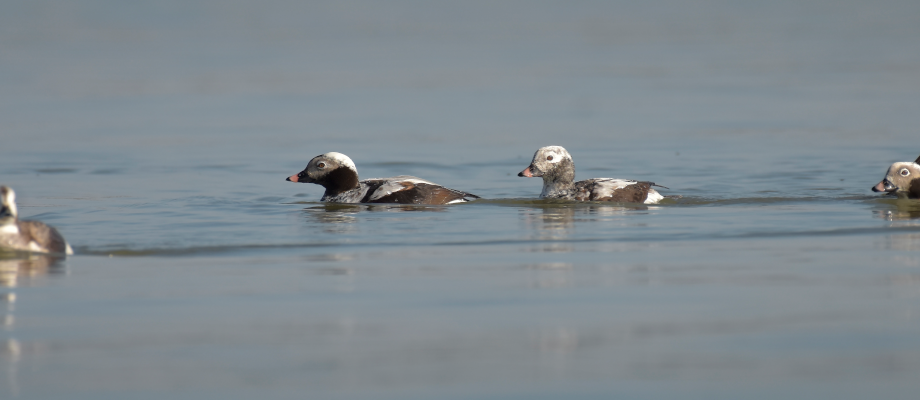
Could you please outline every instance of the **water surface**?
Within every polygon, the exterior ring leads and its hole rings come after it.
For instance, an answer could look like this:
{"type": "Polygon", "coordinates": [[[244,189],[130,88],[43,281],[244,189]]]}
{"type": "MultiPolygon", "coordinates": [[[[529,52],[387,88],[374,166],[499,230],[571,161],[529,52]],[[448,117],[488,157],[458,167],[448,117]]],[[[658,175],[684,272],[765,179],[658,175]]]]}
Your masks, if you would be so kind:
{"type": "Polygon", "coordinates": [[[891,162],[915,160],[920,86],[920,5],[915,2],[776,1],[772,2],[470,2],[435,5],[417,2],[134,2],[43,0],[0,6],[0,182],[17,190],[21,215],[57,226],[78,252],[66,259],[0,253],[0,395],[4,398],[467,398],[914,398],[920,369],[920,205],[871,193],[891,162]],[[320,186],[283,181],[327,150],[351,155],[363,178],[409,174],[478,194],[484,200],[448,206],[325,205],[320,186]],[[573,204],[539,201],[540,181],[516,177],[538,147],[564,145],[574,157],[579,178],[614,177],[655,181],[683,198],[658,205],[573,204]]]}

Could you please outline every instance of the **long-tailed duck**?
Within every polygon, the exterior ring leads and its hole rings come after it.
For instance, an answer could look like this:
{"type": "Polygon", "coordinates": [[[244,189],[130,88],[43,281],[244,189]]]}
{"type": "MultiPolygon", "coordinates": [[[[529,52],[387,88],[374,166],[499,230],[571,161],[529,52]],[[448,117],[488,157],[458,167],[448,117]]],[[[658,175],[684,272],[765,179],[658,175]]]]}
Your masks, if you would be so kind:
{"type": "Polygon", "coordinates": [[[73,250],[60,233],[54,228],[38,221],[18,221],[18,213],[15,201],[15,192],[7,186],[0,186],[0,247],[15,250],[46,253],[52,253],[73,254],[73,250]]]}
{"type": "Polygon", "coordinates": [[[896,162],[890,166],[884,179],[871,189],[875,192],[885,192],[889,194],[895,195],[900,198],[916,199],[920,199],[920,156],[913,162],[896,162]]]}
{"type": "Polygon", "coordinates": [[[321,201],[341,203],[390,203],[413,204],[431,204],[436,205],[466,202],[480,197],[469,193],[449,188],[412,176],[399,176],[388,178],[378,178],[359,181],[355,164],[348,156],[335,152],[330,152],[315,157],[310,161],[305,169],[299,173],[288,177],[286,181],[319,184],[326,189],[321,201]]]}
{"type": "Polygon", "coordinates": [[[602,201],[654,204],[665,198],[651,187],[653,186],[664,187],[651,182],[609,178],[596,178],[574,182],[575,168],[573,161],[569,153],[562,146],[546,146],[537,150],[531,163],[528,167],[517,175],[521,177],[543,177],[543,187],[540,197],[550,199],[562,199],[584,201],[602,201]]]}

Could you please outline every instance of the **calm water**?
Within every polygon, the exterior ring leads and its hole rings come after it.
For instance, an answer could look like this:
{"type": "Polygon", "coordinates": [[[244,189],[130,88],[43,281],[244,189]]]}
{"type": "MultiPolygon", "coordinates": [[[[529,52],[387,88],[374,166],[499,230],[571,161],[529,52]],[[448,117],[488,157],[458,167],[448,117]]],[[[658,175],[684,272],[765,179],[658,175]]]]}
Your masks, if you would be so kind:
{"type": "Polygon", "coordinates": [[[444,399],[567,398],[915,398],[920,384],[920,202],[884,199],[870,191],[892,162],[917,158],[920,120],[920,3],[914,1],[472,2],[433,5],[426,2],[124,1],[27,1],[0,6],[0,182],[17,189],[21,215],[57,225],[79,254],[63,260],[0,254],[0,398],[327,398],[444,399]],[[411,174],[483,196],[471,204],[437,207],[323,205],[320,186],[284,182],[313,156],[331,150],[352,156],[363,178],[411,174]],[[541,182],[517,177],[538,146],[563,145],[573,154],[580,178],[608,176],[656,181],[684,198],[651,207],[537,202],[541,182]]]}

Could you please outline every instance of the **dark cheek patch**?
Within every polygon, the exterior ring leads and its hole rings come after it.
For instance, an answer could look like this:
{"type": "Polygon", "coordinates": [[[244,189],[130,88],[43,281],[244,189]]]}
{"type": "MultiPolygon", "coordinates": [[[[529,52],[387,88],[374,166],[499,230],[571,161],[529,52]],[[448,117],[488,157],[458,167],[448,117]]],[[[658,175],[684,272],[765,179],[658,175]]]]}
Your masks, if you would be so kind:
{"type": "Polygon", "coordinates": [[[919,177],[912,180],[911,181],[908,192],[908,198],[915,199],[920,199],[920,177],[919,177]]]}
{"type": "MultiPolygon", "coordinates": [[[[354,171],[345,167],[339,167],[313,179],[314,183],[319,184],[327,189],[327,195],[332,196],[358,187],[359,183],[357,173],[354,171]]],[[[304,178],[310,178],[308,176],[304,178]]]]}

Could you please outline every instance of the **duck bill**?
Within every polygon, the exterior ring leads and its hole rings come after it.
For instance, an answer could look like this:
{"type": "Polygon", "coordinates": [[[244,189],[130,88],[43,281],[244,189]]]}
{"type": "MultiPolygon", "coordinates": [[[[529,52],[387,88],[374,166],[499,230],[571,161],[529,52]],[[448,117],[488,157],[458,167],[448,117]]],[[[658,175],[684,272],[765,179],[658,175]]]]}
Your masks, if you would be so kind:
{"type": "Polygon", "coordinates": [[[884,192],[889,193],[893,192],[898,189],[893,185],[886,178],[884,180],[880,182],[871,189],[875,192],[884,192]]]}
{"type": "Polygon", "coordinates": [[[313,183],[314,181],[313,179],[309,178],[305,173],[303,177],[300,176],[300,173],[298,173],[286,178],[286,181],[302,183],[313,183]]]}
{"type": "Polygon", "coordinates": [[[520,177],[541,177],[543,176],[542,172],[537,169],[532,165],[531,165],[517,175],[520,177]]]}

